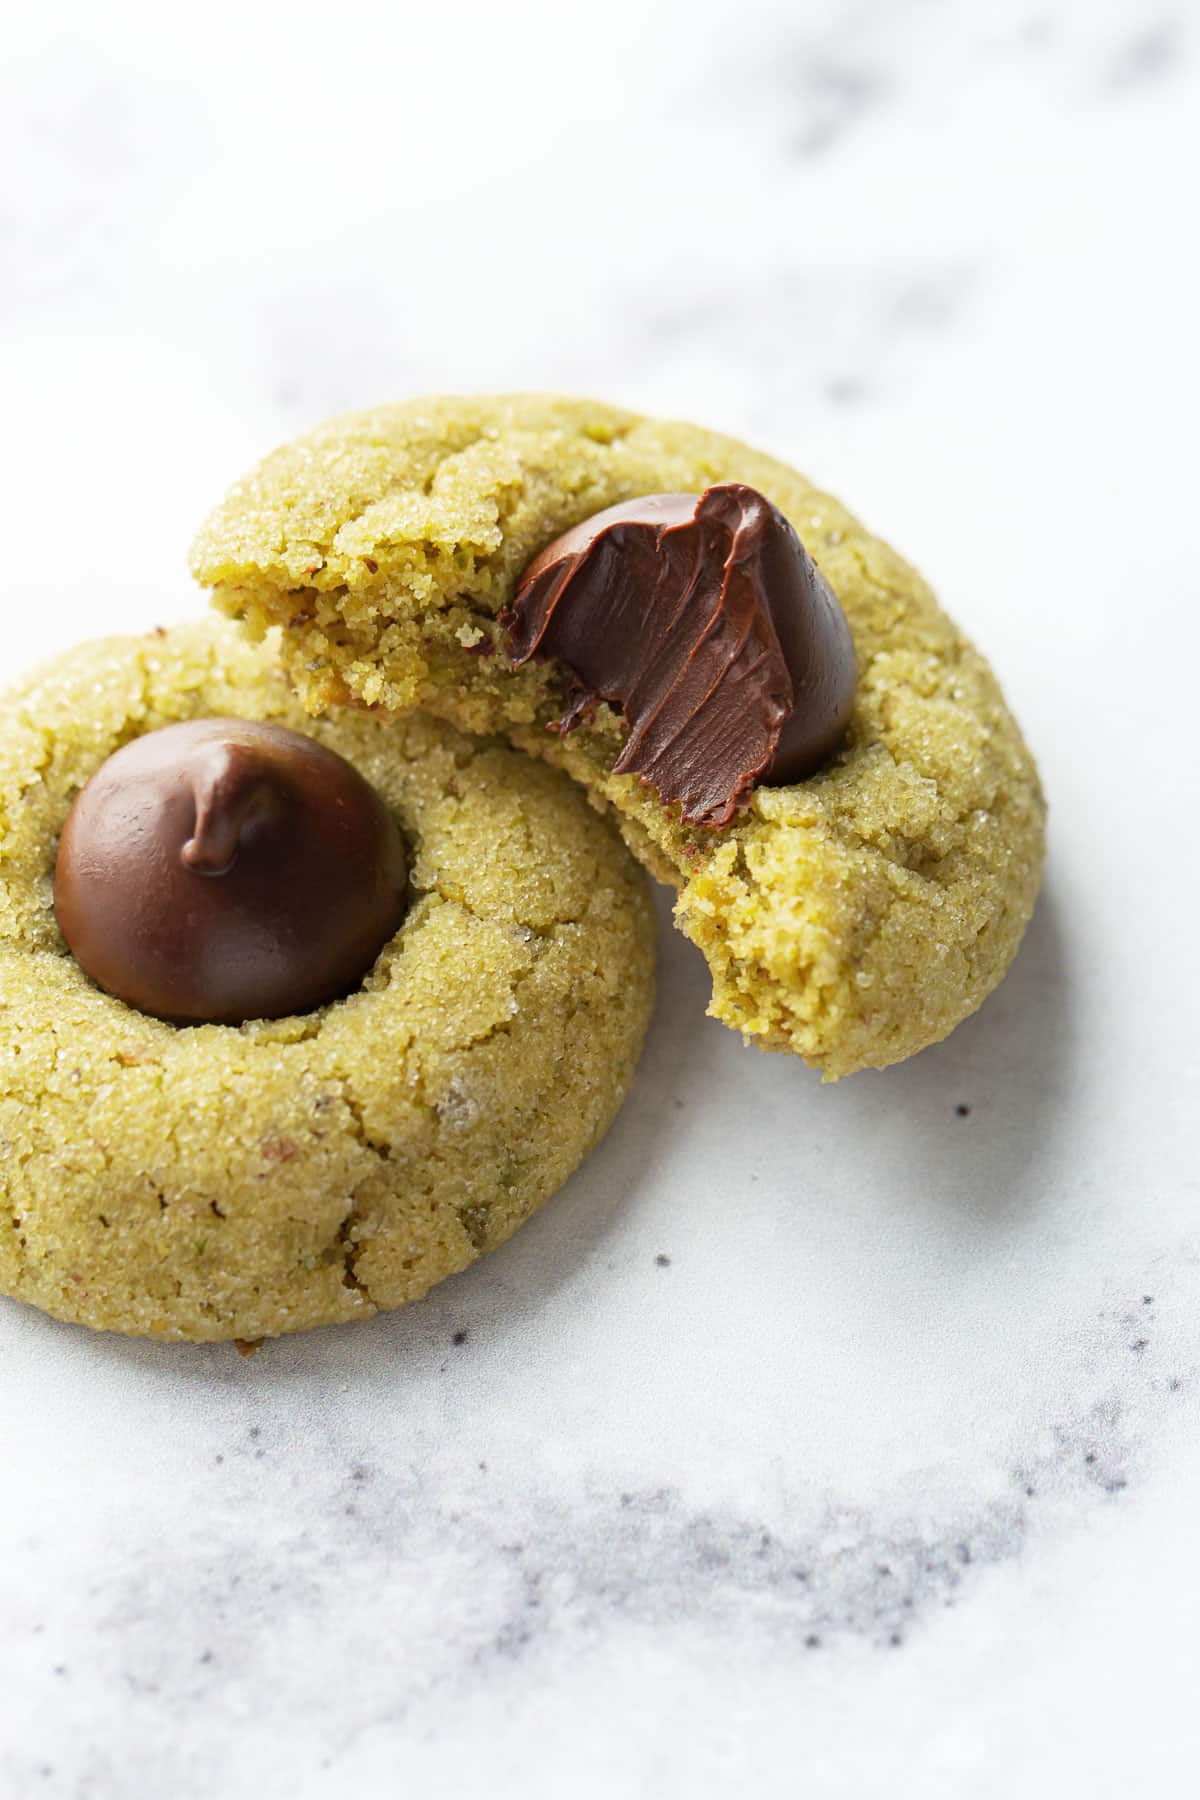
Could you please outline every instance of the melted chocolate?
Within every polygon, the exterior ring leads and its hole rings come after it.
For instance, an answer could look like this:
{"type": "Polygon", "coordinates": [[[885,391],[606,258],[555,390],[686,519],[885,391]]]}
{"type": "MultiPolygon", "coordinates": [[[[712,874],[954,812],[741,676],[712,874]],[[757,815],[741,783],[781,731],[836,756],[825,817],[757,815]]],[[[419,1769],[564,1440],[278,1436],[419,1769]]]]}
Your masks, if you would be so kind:
{"type": "Polygon", "coordinates": [[[138,738],[115,753],[80,793],[63,828],[55,875],[55,907],[61,930],[77,961],[98,985],[143,1012],[177,1023],[232,1023],[304,1012],[351,991],[361,980],[404,916],[408,859],[400,833],[373,788],[345,760],[307,736],[276,726],[235,719],[207,719],[177,724],[138,738]]]}
{"type": "Polygon", "coordinates": [[[757,783],[790,785],[813,773],[836,749],[848,726],[856,682],[854,651],[847,621],[832,591],[783,514],[759,492],[742,484],[722,484],[696,495],[658,494],[611,507],[561,535],[530,564],[502,621],[513,662],[556,659],[570,675],[570,706],[557,728],[566,732],[589,716],[601,699],[622,711],[630,733],[613,770],[637,774],[693,823],[726,825],[757,783]]]}

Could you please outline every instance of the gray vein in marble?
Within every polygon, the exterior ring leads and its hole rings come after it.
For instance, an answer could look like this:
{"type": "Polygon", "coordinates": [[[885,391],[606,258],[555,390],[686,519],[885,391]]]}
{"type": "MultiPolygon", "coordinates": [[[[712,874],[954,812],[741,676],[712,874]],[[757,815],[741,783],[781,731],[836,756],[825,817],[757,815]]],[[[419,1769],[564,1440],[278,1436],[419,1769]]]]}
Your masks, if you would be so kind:
{"type": "Polygon", "coordinates": [[[1170,77],[1177,71],[1183,59],[1184,45],[1179,22],[1175,17],[1163,17],[1148,24],[1125,40],[1109,60],[1103,83],[1104,89],[1113,94],[1123,94],[1153,86],[1170,77]]]}
{"type": "Polygon", "coordinates": [[[798,405],[816,392],[835,406],[857,406],[878,399],[906,358],[926,358],[964,324],[984,272],[977,264],[960,260],[902,269],[888,265],[829,267],[817,272],[795,262],[773,269],[768,279],[747,280],[741,271],[737,282],[699,302],[683,294],[665,305],[661,297],[632,303],[634,334],[642,354],[653,359],[708,350],[726,370],[741,370],[748,385],[769,379],[798,405]]]}
{"type": "MultiPolygon", "coordinates": [[[[487,1467],[384,1469],[364,1456],[314,1479],[307,1449],[250,1425],[219,1454],[221,1506],[211,1525],[203,1491],[168,1543],[125,1520],[93,1582],[66,1641],[35,1621],[26,1638],[30,1677],[41,1662],[40,1690],[63,1722],[72,1719],[71,1678],[82,1665],[112,1705],[56,1758],[37,1730],[29,1751],[7,1745],[0,1770],[16,1793],[37,1776],[47,1794],[123,1796],[165,1779],[174,1793],[212,1793],[230,1774],[224,1734],[213,1732],[185,1787],[172,1763],[172,1719],[184,1708],[233,1717],[249,1702],[270,1717],[276,1645],[306,1643],[312,1671],[292,1680],[287,1706],[320,1706],[327,1635],[345,1655],[340,1620],[353,1619],[355,1644],[372,1643],[372,1677],[325,1715],[317,1734],[321,1767],[334,1768],[364,1735],[392,1728],[416,1729],[433,1700],[453,1704],[515,1665],[582,1657],[613,1628],[678,1631],[803,1662],[852,1638],[892,1655],[946,1610],[968,1601],[981,1571],[1021,1558],[1031,1534],[1079,1524],[1079,1502],[1115,1504],[1143,1470],[1142,1433],[1190,1391],[1194,1375],[1159,1346],[1161,1299],[1141,1291],[1102,1312],[1089,1330],[1092,1361],[1116,1373],[1086,1406],[1045,1424],[1028,1454],[1013,1460],[993,1493],[939,1513],[901,1505],[869,1509],[836,1501],[781,1528],[726,1507],[698,1508],[671,1485],[615,1492],[594,1481],[573,1499],[539,1486],[494,1495],[487,1467]],[[240,1508],[252,1519],[266,1490],[277,1494],[282,1528],[269,1543],[259,1523],[240,1532],[240,1508]]],[[[1178,1266],[1195,1262],[1189,1252],[1154,1277],[1178,1305],[1178,1266]]]]}
{"type": "Polygon", "coordinates": [[[888,95],[890,85],[876,69],[846,62],[829,62],[803,56],[797,59],[793,86],[799,123],[789,147],[793,155],[802,160],[815,160],[835,150],[888,95]]]}
{"type": "Polygon", "coordinates": [[[722,71],[722,87],[758,112],[762,108],[775,115],[784,154],[796,163],[809,164],[828,159],[895,98],[900,97],[905,71],[896,36],[912,13],[922,10],[920,0],[900,0],[900,5],[856,4],[832,8],[822,17],[816,9],[784,14],[766,33],[757,48],[722,71]]]}

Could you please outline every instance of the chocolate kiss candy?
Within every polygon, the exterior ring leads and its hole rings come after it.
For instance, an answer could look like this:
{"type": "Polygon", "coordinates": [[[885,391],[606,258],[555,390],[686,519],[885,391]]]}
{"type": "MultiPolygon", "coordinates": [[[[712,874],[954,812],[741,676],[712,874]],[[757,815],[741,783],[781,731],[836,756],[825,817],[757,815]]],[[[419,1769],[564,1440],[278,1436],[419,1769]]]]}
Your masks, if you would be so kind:
{"type": "Polygon", "coordinates": [[[529,565],[501,622],[512,661],[557,660],[570,674],[570,706],[558,729],[571,730],[603,700],[622,711],[630,731],[614,771],[637,774],[693,823],[726,825],[757,782],[786,786],[810,775],[837,749],[849,723],[856,683],[854,650],[847,621],[832,591],[783,514],[756,489],[723,483],[701,495],[657,494],[611,507],[562,534],[529,565]]]}
{"type": "Polygon", "coordinates": [[[376,792],[349,763],[308,736],[277,726],[236,719],[205,719],[176,724],[134,740],[109,758],[76,799],[62,832],[55,876],[55,909],[64,938],[85,972],[103,988],[143,1012],[177,1023],[232,1023],[305,1012],[354,989],[398,927],[406,907],[407,854],[401,835],[376,792]]]}

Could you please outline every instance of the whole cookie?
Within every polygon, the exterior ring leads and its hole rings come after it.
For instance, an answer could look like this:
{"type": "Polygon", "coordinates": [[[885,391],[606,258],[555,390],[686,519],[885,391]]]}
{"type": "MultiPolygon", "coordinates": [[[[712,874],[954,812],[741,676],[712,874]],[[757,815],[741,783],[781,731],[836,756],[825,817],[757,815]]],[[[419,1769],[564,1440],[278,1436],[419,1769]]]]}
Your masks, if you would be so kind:
{"type": "Polygon", "coordinates": [[[676,920],[710,962],[713,1014],[764,1048],[794,1050],[830,1077],[894,1062],[941,1038],[977,1007],[1006,971],[1033,909],[1043,861],[1044,805],[1034,764],[986,662],[942,611],[923,579],[840,505],[791,469],[732,440],[689,425],[649,421],[590,401],[517,396],[420,400],[335,420],[272,455],[233,489],[198,536],[192,566],[222,609],[257,633],[281,625],[282,655],[311,711],[351,699],[396,710],[425,707],[474,730],[496,731],[565,768],[615,814],[629,845],[654,874],[679,889],[676,920]],[[794,786],[757,786],[728,825],[693,825],[632,775],[613,772],[628,735],[622,714],[605,704],[565,734],[549,730],[571,707],[564,669],[537,661],[513,668],[498,624],[526,568],[561,533],[607,508],[642,496],[698,494],[718,483],[740,483],[768,497],[792,525],[849,620],[858,673],[848,733],[832,761],[794,786]]]}
{"type": "Polygon", "coordinates": [[[558,1188],[612,1121],[633,1072],[653,998],[652,923],[644,879],[613,833],[562,775],[497,743],[468,738],[441,720],[346,711],[316,723],[306,718],[274,656],[215,620],[149,637],[85,645],[5,693],[0,766],[0,1290],[86,1325],[167,1338],[252,1339],[398,1307],[501,1242],[558,1188]],[[180,720],[230,715],[305,730],[370,781],[401,828],[410,859],[409,908],[358,989],[305,1015],[235,1025],[173,1025],[135,1010],[92,984],[66,948],[51,903],[57,840],[74,797],[121,744],[180,720]]]}

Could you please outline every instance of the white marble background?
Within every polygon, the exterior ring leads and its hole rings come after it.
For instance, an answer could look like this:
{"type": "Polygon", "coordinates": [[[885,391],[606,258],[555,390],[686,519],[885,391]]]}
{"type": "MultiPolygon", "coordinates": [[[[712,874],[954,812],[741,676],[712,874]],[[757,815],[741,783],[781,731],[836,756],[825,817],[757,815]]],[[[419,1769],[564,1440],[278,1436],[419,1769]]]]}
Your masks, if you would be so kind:
{"type": "Polygon", "coordinates": [[[4,670],[82,635],[149,624],[195,607],[182,556],[207,504],[260,451],[331,410],[428,389],[535,385],[600,393],[750,435],[821,477],[918,561],[997,662],[1043,762],[1053,808],[1050,881],[1025,949],[1003,990],[946,1045],[897,1070],[825,1089],[798,1064],[757,1055],[702,1017],[706,981],[696,954],[663,928],[661,1005],[636,1091],[602,1150],[517,1241],[407,1314],[269,1347],[258,1356],[102,1339],[0,1302],[0,1793],[91,1800],[264,1800],[375,1791],[457,1797],[1107,1796],[1193,1793],[1200,1473],[1200,1257],[1196,1141],[1196,463],[1200,76],[1187,0],[849,0],[845,4],[608,0],[604,6],[224,5],[37,5],[6,14],[0,77],[0,467],[4,670]]]}

